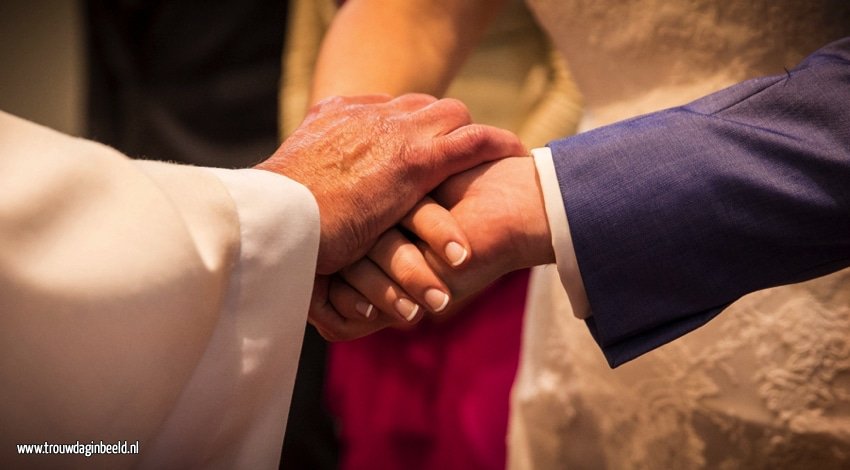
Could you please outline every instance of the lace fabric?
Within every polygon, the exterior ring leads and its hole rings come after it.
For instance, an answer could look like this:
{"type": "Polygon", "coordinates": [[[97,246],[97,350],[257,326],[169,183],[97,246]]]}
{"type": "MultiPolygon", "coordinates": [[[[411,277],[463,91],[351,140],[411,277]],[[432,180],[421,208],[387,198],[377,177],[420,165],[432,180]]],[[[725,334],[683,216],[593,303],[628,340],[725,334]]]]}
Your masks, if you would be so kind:
{"type": "MultiPolygon", "coordinates": [[[[517,469],[608,468],[653,469],[850,468],[850,269],[804,283],[756,292],[739,300],[707,326],[612,371],[582,322],[574,318],[554,267],[543,267],[533,274],[525,323],[520,370],[513,392],[509,445],[509,467],[517,469]]],[[[685,102],[740,80],[783,70],[817,47],[850,32],[850,6],[832,1],[800,2],[789,1],[728,4],[703,0],[694,2],[647,0],[614,5],[587,1],[528,0],[535,15],[565,57],[585,97],[584,129],[685,102]],[[612,65],[635,84],[616,90],[614,80],[591,78],[609,76],[612,65]]]]}
{"type": "Polygon", "coordinates": [[[558,281],[556,273],[550,268],[536,272],[532,297],[536,307],[527,320],[520,377],[514,389],[514,410],[511,434],[511,462],[513,468],[807,468],[846,468],[850,463],[850,288],[850,269],[807,283],[757,292],[737,302],[713,322],[695,332],[615,370],[610,370],[581,322],[570,317],[568,303],[562,291],[544,287],[558,281]]]}

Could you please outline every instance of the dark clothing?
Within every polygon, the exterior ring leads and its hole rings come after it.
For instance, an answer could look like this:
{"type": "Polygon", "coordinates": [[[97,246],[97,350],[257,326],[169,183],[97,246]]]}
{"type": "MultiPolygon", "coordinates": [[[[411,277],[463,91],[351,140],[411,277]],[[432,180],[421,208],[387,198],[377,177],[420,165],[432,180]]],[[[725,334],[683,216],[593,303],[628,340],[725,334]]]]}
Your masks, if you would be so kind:
{"type": "Polygon", "coordinates": [[[89,29],[89,138],[107,143],[132,156],[228,168],[251,166],[270,155],[277,148],[277,106],[286,10],[285,1],[243,0],[230,2],[113,0],[88,0],[86,6],[89,29]]]}

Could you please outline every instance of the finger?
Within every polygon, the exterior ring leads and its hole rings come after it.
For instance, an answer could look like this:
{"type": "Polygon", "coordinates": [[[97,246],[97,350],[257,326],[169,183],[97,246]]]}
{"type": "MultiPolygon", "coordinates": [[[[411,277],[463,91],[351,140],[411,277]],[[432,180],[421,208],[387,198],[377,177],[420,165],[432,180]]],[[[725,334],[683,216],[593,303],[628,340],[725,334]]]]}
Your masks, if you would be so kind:
{"type": "Polygon", "coordinates": [[[430,95],[419,93],[409,93],[400,96],[387,103],[388,105],[397,110],[408,112],[413,112],[429,106],[438,101],[437,98],[430,95]]]}
{"type": "MultiPolygon", "coordinates": [[[[367,334],[392,325],[397,325],[403,322],[394,314],[388,314],[377,309],[372,303],[340,277],[336,277],[331,283],[329,293],[330,302],[339,313],[346,318],[347,331],[367,334]]],[[[402,323],[407,325],[407,320],[402,323]]]]}
{"type": "Polygon", "coordinates": [[[527,151],[517,136],[509,131],[495,127],[477,124],[473,124],[461,127],[446,135],[433,139],[432,144],[439,163],[444,163],[449,175],[461,172],[485,162],[512,156],[527,155],[527,151]]]}
{"type": "Polygon", "coordinates": [[[471,249],[465,234],[451,213],[445,208],[429,197],[425,197],[415,206],[401,222],[402,226],[409,230],[426,243],[434,252],[439,253],[443,261],[453,267],[459,267],[468,260],[471,249]]]}
{"type": "Polygon", "coordinates": [[[447,287],[433,271],[417,247],[396,229],[390,229],[382,235],[370,251],[368,257],[388,276],[409,294],[419,303],[428,307],[431,312],[438,313],[444,311],[450,300],[447,287]]]}
{"type": "Polygon", "coordinates": [[[376,311],[371,315],[371,319],[367,319],[357,313],[353,313],[337,307],[344,305],[347,301],[346,296],[352,293],[362,299],[352,288],[344,289],[345,284],[339,280],[328,281],[326,276],[321,276],[325,279],[321,282],[317,280],[318,289],[314,289],[313,301],[309,309],[308,321],[315,326],[322,336],[329,341],[339,341],[355,339],[380,330],[398,321],[376,311]]]}
{"type": "Polygon", "coordinates": [[[348,341],[360,338],[372,334],[393,324],[389,321],[374,321],[370,322],[346,320],[338,322],[330,326],[318,323],[311,317],[309,321],[327,341],[333,342],[348,341]]]}
{"type": "Polygon", "coordinates": [[[334,279],[330,284],[328,297],[330,302],[336,311],[340,313],[343,317],[349,320],[373,320],[377,317],[379,312],[371,302],[365,297],[343,280],[339,279],[334,279]]]}
{"type": "Polygon", "coordinates": [[[376,265],[369,258],[363,258],[339,272],[344,280],[369,300],[377,309],[387,313],[391,313],[408,323],[412,323],[422,317],[422,308],[409,296],[376,265]]]}
{"type": "Polygon", "coordinates": [[[471,123],[471,116],[467,107],[460,101],[455,99],[445,98],[434,102],[420,109],[414,113],[413,118],[425,129],[433,136],[442,136],[450,133],[461,127],[471,123]]]}
{"type": "Polygon", "coordinates": [[[340,341],[348,338],[345,333],[345,318],[340,315],[330,303],[328,298],[330,280],[329,276],[317,276],[314,283],[314,287],[308,312],[308,322],[314,325],[324,338],[329,341],[340,341]]]}

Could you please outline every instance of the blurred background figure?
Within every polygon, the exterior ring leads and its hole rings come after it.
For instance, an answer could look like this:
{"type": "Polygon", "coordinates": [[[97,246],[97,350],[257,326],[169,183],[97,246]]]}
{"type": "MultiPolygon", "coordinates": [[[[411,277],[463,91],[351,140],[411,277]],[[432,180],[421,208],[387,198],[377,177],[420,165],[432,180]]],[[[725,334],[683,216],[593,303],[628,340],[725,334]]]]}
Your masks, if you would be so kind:
{"type": "MultiPolygon", "coordinates": [[[[528,270],[510,274],[449,315],[430,316],[408,330],[388,329],[356,341],[330,344],[326,387],[327,402],[339,427],[341,469],[425,469],[448,468],[503,469],[506,464],[506,441],[510,394],[517,368],[528,281],[528,270]]],[[[339,8],[335,0],[294,0],[291,6],[281,95],[283,136],[294,130],[310,104],[331,95],[419,92],[459,98],[469,106],[474,121],[515,130],[527,146],[540,146],[555,138],[573,133],[580,117],[579,96],[562,61],[549,44],[522,2],[512,1],[504,8],[492,8],[499,17],[463,18],[471,30],[484,35],[456,77],[443,75],[443,61],[462,60],[465,56],[448,50],[432,64],[424,50],[399,46],[398,55],[383,55],[382,43],[391,40],[403,45],[406,38],[357,34],[344,46],[322,41],[339,8]]],[[[398,1],[381,4],[382,15],[356,19],[362,26],[381,24],[435,38],[440,35],[422,16],[414,18],[400,13],[398,1]]],[[[426,0],[405,3],[412,10],[444,5],[426,0]]],[[[343,7],[357,6],[358,0],[348,0],[343,7]]],[[[452,11],[463,2],[450,2],[452,11]]]]}
{"type": "Polygon", "coordinates": [[[278,0],[255,0],[215,2],[186,1],[176,2],[129,0],[87,0],[83,2],[87,28],[88,60],[87,127],[89,136],[134,156],[164,159],[200,165],[233,168],[251,166],[258,155],[270,155],[278,146],[276,106],[286,15],[286,2],[278,0]]]}

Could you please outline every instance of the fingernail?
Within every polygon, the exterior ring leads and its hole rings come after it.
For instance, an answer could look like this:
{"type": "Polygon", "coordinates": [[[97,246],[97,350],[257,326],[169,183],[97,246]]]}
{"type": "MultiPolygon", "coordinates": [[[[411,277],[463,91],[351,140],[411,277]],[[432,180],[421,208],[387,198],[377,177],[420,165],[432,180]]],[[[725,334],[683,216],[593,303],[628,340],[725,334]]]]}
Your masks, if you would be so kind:
{"type": "Polygon", "coordinates": [[[374,306],[370,303],[359,301],[355,303],[355,309],[360,313],[366,318],[370,318],[373,312],[374,306]]]}
{"type": "Polygon", "coordinates": [[[405,298],[400,298],[395,301],[394,306],[399,314],[400,313],[407,321],[412,321],[416,316],[420,306],[405,298]]]}
{"type": "Polygon", "coordinates": [[[451,241],[446,245],[445,252],[448,259],[453,267],[459,266],[461,264],[465,261],[468,255],[468,251],[461,245],[457,242],[451,241]]]}
{"type": "Polygon", "coordinates": [[[438,313],[445,309],[449,301],[449,295],[441,290],[435,288],[431,288],[426,291],[425,296],[425,300],[433,312],[438,313]]]}

